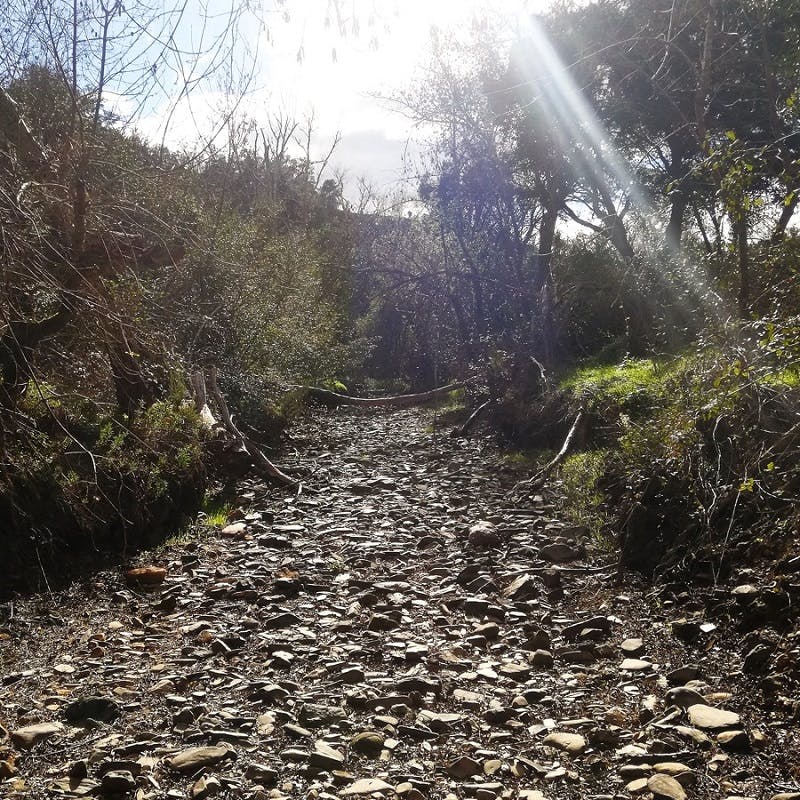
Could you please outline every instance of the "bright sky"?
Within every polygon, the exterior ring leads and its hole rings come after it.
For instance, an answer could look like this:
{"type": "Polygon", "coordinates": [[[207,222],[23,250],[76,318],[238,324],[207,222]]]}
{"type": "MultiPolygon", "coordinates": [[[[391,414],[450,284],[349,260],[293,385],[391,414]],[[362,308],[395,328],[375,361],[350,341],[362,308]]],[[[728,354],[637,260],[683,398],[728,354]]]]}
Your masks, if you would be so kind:
{"type": "MultiPolygon", "coordinates": [[[[507,23],[511,31],[523,14],[542,10],[550,0],[340,0],[346,34],[341,34],[333,0],[287,0],[278,10],[273,0],[265,0],[267,26],[258,43],[262,66],[253,91],[247,98],[244,111],[258,120],[277,110],[302,120],[313,109],[316,132],[315,146],[321,154],[326,150],[338,130],[343,138],[332,159],[331,167],[345,172],[346,193],[355,199],[357,177],[364,176],[381,192],[392,191],[403,176],[403,155],[416,153],[412,123],[385,99],[395,95],[417,78],[430,50],[431,30],[436,27],[443,32],[467,30],[476,14],[486,13],[507,23]]],[[[168,142],[190,141],[220,97],[207,92],[205,112],[196,97],[192,100],[193,112],[182,108],[173,120],[168,142]]],[[[140,121],[141,130],[152,135],[160,120],[158,113],[140,121]]]]}

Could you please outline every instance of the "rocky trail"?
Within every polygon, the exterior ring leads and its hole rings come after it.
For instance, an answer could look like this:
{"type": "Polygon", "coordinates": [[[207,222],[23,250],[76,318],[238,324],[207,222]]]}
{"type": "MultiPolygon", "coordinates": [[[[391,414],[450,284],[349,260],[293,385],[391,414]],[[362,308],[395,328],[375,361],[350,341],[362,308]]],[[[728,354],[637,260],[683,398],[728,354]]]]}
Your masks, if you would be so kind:
{"type": "Polygon", "coordinates": [[[227,526],[137,557],[137,571],[101,572],[59,594],[23,597],[1,609],[0,628],[0,797],[263,798],[502,798],[800,798],[800,744],[795,701],[798,674],[797,605],[800,593],[799,565],[789,561],[778,576],[742,568],[723,585],[650,585],[618,575],[613,554],[596,552],[581,531],[559,522],[554,494],[509,501],[508,490],[518,479],[485,439],[450,439],[428,410],[380,412],[351,409],[317,413],[295,432],[295,453],[281,462],[310,487],[299,494],[255,484],[242,485],[240,518],[227,526]]]}

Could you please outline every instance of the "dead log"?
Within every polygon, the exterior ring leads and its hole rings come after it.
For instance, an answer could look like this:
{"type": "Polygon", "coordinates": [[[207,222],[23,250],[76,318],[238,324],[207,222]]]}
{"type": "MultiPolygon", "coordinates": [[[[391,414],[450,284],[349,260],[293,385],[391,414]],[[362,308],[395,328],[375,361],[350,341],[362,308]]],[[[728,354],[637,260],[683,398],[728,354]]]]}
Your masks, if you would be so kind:
{"type": "MultiPolygon", "coordinates": [[[[216,367],[212,367],[209,372],[208,381],[208,389],[218,408],[226,431],[242,446],[258,469],[268,478],[282,485],[294,487],[299,487],[299,482],[288,476],[268,459],[254,442],[239,431],[233,421],[225,399],[217,384],[217,372],[216,367]]],[[[200,397],[196,394],[195,403],[200,403],[200,397]]]]}
{"type": "Polygon", "coordinates": [[[452,391],[464,388],[464,383],[456,383],[421,393],[371,398],[350,396],[315,387],[293,387],[305,390],[308,399],[332,408],[342,406],[402,408],[419,405],[438,399],[452,391]]]}
{"type": "Polygon", "coordinates": [[[578,412],[574,421],[558,453],[543,467],[531,478],[519,482],[512,488],[511,493],[516,493],[522,489],[527,489],[532,490],[538,488],[542,485],[544,478],[558,466],[561,464],[568,454],[573,441],[584,417],[584,410],[581,408],[578,412]]]}

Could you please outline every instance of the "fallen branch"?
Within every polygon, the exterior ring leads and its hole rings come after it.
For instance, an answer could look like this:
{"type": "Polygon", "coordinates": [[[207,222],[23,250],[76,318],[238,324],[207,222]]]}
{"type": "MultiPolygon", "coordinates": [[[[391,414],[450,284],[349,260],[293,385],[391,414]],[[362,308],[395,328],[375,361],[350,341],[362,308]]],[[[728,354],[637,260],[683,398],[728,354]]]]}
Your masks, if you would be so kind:
{"type": "Polygon", "coordinates": [[[423,404],[437,399],[453,391],[464,387],[464,383],[456,383],[441,387],[422,393],[373,398],[357,397],[346,395],[315,387],[292,387],[302,389],[307,392],[308,399],[330,407],[336,407],[342,405],[364,407],[388,407],[399,408],[423,404]]]}
{"type": "MultiPolygon", "coordinates": [[[[268,459],[254,442],[239,431],[232,419],[226,402],[217,384],[217,372],[216,367],[212,367],[209,372],[208,381],[208,388],[219,410],[225,428],[231,436],[238,441],[258,468],[269,478],[283,485],[297,487],[299,482],[288,476],[268,459]]],[[[196,404],[202,399],[196,395],[196,404]]]]}
{"type": "Polygon", "coordinates": [[[539,488],[544,478],[560,464],[561,464],[566,457],[569,451],[576,433],[579,428],[584,416],[584,410],[581,408],[578,412],[561,448],[554,458],[552,459],[533,476],[530,478],[519,482],[512,488],[511,492],[514,493],[523,488],[530,489],[539,488]]]}
{"type": "Polygon", "coordinates": [[[469,430],[484,412],[494,403],[494,399],[490,398],[475,409],[462,426],[454,429],[451,435],[454,437],[462,437],[466,435],[469,430]]]}

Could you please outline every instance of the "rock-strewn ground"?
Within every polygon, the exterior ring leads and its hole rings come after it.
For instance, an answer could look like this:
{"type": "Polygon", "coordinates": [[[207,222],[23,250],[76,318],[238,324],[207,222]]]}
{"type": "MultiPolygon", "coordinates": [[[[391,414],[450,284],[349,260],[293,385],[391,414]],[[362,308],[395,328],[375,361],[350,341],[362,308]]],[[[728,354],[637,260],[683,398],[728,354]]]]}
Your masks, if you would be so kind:
{"type": "Polygon", "coordinates": [[[319,414],[301,429],[293,464],[317,491],[293,495],[252,484],[242,489],[243,518],[227,528],[141,557],[139,574],[103,573],[61,595],[26,597],[5,608],[0,635],[0,796],[10,798],[86,796],[153,798],[327,798],[369,796],[500,798],[764,798],[800,790],[800,754],[794,702],[798,667],[794,606],[799,596],[788,561],[781,577],[744,569],[729,583],[700,590],[674,585],[654,589],[617,576],[613,557],[594,552],[578,531],[564,526],[545,497],[509,502],[506,491],[515,481],[484,440],[450,440],[428,411],[365,413],[351,410],[319,414]]]}

